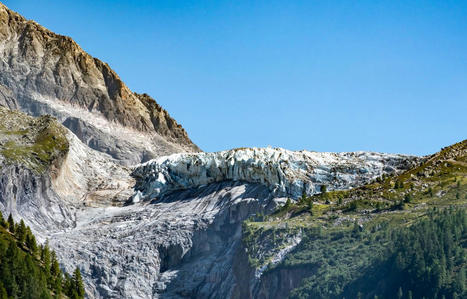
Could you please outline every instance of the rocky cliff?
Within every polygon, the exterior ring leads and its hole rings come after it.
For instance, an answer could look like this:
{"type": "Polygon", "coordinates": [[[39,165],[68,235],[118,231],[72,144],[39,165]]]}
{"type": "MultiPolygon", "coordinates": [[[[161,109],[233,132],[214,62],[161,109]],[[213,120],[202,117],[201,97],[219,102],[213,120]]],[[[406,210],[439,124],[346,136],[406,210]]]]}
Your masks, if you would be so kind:
{"type": "Polygon", "coordinates": [[[0,3],[0,103],[11,108],[18,108],[33,115],[51,114],[73,131],[84,143],[100,151],[105,152],[126,164],[141,162],[151,158],[176,152],[199,151],[198,147],[192,143],[184,129],[159,105],[149,95],[133,93],[108,65],[84,52],[71,38],[56,34],[10,10],[0,3]]]}

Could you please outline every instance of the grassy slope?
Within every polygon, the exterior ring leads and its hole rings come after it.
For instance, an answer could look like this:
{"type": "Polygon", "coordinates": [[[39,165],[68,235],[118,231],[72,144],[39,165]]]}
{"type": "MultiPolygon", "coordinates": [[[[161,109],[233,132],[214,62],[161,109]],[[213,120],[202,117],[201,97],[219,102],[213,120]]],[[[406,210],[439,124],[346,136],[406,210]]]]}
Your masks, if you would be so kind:
{"type": "MultiPolygon", "coordinates": [[[[417,167],[397,176],[379,179],[373,183],[353,190],[332,192],[302,199],[297,203],[289,205],[260,221],[247,221],[244,225],[244,242],[248,252],[251,265],[258,268],[269,264],[267,271],[290,267],[309,267],[315,274],[304,280],[301,287],[291,294],[296,297],[307,297],[314,290],[319,290],[318,296],[340,298],[346,293],[345,286],[350,285],[365,271],[374,266],[375,261],[384,256],[388,258],[394,248],[394,236],[397,232],[407,230],[427,217],[434,208],[439,210],[449,207],[455,207],[465,212],[467,201],[467,140],[446,148],[429,158],[417,167]],[[290,245],[293,235],[300,235],[303,240],[282,262],[276,265],[271,265],[270,261],[280,250],[290,245]]],[[[457,240],[457,245],[464,250],[462,255],[466,256],[465,242],[457,240]]],[[[464,261],[454,272],[465,269],[466,265],[464,261]]],[[[367,292],[376,294],[374,289],[367,292]]]]}
{"type": "Polygon", "coordinates": [[[56,120],[49,116],[42,116],[38,118],[34,118],[17,111],[12,111],[0,106],[0,155],[5,159],[7,163],[21,164],[38,173],[42,173],[46,170],[67,153],[69,146],[66,136],[66,131],[56,120]]]}

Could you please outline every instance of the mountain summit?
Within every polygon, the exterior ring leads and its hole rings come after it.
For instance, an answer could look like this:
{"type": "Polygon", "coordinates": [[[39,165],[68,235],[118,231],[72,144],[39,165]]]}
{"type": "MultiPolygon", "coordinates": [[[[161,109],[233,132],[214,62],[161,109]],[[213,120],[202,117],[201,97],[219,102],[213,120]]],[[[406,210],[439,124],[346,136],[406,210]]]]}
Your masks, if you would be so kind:
{"type": "Polygon", "coordinates": [[[89,55],[71,38],[53,33],[35,22],[24,18],[0,3],[0,103],[10,108],[20,109],[35,116],[47,113],[56,117],[85,143],[93,148],[106,153],[126,164],[133,164],[163,155],[179,152],[196,152],[200,150],[189,138],[185,130],[159,105],[148,94],[138,94],[131,91],[107,64],[89,55]]]}

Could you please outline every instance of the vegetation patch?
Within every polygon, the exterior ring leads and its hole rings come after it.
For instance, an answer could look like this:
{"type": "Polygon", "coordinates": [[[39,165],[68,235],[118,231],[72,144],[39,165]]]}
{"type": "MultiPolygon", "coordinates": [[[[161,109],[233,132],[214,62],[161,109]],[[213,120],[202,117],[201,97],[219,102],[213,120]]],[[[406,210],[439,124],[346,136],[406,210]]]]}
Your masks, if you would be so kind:
{"type": "Polygon", "coordinates": [[[66,136],[66,131],[56,120],[49,116],[44,116],[37,118],[31,117],[19,112],[0,107],[0,154],[7,163],[14,164],[21,164],[38,173],[42,173],[67,154],[69,146],[66,136]]]}
{"type": "Polygon", "coordinates": [[[84,287],[80,272],[77,267],[72,276],[62,272],[59,267],[59,263],[54,252],[50,250],[47,244],[38,246],[35,237],[28,226],[21,219],[20,223],[15,223],[11,215],[6,220],[0,212],[0,299],[15,298],[71,298],[75,299],[84,298],[84,287]]]}
{"type": "Polygon", "coordinates": [[[252,267],[266,267],[270,258],[265,252],[276,252],[292,235],[300,233],[303,239],[281,262],[267,267],[265,272],[291,268],[310,269],[309,276],[302,281],[299,287],[290,293],[291,298],[467,298],[465,271],[467,267],[467,166],[465,162],[467,154],[467,141],[463,141],[440,151],[416,167],[398,175],[377,178],[371,183],[362,187],[345,191],[324,192],[311,196],[303,196],[297,201],[288,200],[286,204],[267,217],[253,218],[244,223],[244,243],[252,267]]]}

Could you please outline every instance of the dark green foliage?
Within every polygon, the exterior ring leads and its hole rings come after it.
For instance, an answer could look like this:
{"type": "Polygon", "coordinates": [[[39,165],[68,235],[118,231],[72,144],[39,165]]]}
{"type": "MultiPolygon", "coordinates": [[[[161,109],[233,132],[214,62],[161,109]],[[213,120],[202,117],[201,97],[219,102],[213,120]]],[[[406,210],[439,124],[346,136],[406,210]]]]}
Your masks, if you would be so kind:
{"type": "MultiPolygon", "coordinates": [[[[7,224],[4,218],[2,213],[0,211],[0,226],[4,228],[8,227],[7,226],[7,224]]],[[[0,299],[1,299],[1,295],[0,294],[0,299]]]]}
{"type": "MultiPolygon", "coordinates": [[[[63,275],[59,267],[58,261],[53,251],[51,252],[47,244],[42,247],[40,256],[37,255],[37,246],[35,238],[30,229],[22,220],[19,224],[15,224],[10,214],[7,225],[10,231],[6,231],[5,226],[0,226],[0,299],[13,298],[50,298],[54,297],[59,298],[63,288],[63,275]]],[[[84,298],[84,290],[80,273],[79,275],[79,292],[75,292],[76,296],[72,297],[70,293],[65,293],[68,297],[77,298],[84,298]]]]}
{"type": "Polygon", "coordinates": [[[412,201],[413,197],[410,193],[408,195],[407,193],[404,197],[404,202],[409,203],[412,201]]]}
{"type": "Polygon", "coordinates": [[[35,237],[32,233],[29,227],[27,227],[26,230],[26,238],[25,243],[26,241],[26,247],[30,250],[31,254],[35,256],[37,253],[37,245],[35,237]]]}
{"type": "Polygon", "coordinates": [[[10,212],[8,219],[8,228],[11,233],[14,233],[15,231],[15,224],[12,216],[10,212]]]}
{"type": "Polygon", "coordinates": [[[28,253],[22,250],[17,244],[16,239],[11,237],[8,233],[3,230],[0,233],[0,298],[4,298],[4,293],[13,298],[51,298],[50,292],[47,288],[46,279],[42,268],[39,262],[32,256],[28,253]]]}
{"type": "Polygon", "coordinates": [[[26,238],[26,226],[23,220],[21,219],[19,226],[18,224],[16,230],[16,235],[20,243],[24,243],[26,238]]]}
{"type": "Polygon", "coordinates": [[[73,274],[73,287],[76,292],[78,296],[78,298],[83,298],[84,296],[84,286],[81,275],[80,270],[77,268],[76,268],[73,274]]]}
{"type": "Polygon", "coordinates": [[[358,207],[357,201],[353,200],[355,201],[350,202],[349,206],[347,210],[348,211],[356,211],[358,207]]]}
{"type": "Polygon", "coordinates": [[[290,199],[291,198],[287,198],[286,202],[282,208],[283,210],[287,210],[291,207],[292,203],[290,199]]]}
{"type": "Polygon", "coordinates": [[[311,213],[313,213],[312,209],[313,211],[313,202],[312,200],[308,200],[307,203],[309,213],[313,214],[311,213]]]}
{"type": "Polygon", "coordinates": [[[303,281],[302,286],[291,293],[291,298],[375,298],[455,298],[467,298],[466,278],[467,256],[467,216],[465,210],[453,210],[431,211],[427,217],[404,229],[381,223],[371,232],[361,229],[356,223],[350,232],[337,232],[319,237],[310,237],[302,242],[296,253],[286,258],[281,267],[308,266],[317,266],[314,274],[303,281]]]}
{"type": "Polygon", "coordinates": [[[84,298],[84,287],[80,271],[77,267],[73,273],[73,276],[65,275],[64,290],[68,297],[75,299],[84,298]]]}
{"type": "Polygon", "coordinates": [[[47,279],[50,274],[51,259],[50,254],[50,250],[48,245],[48,241],[42,246],[41,247],[41,254],[40,258],[44,266],[45,274],[47,275],[47,279]]]}
{"type": "Polygon", "coordinates": [[[327,186],[326,185],[322,185],[321,188],[321,190],[320,190],[322,194],[325,194],[327,191],[327,186]]]}

